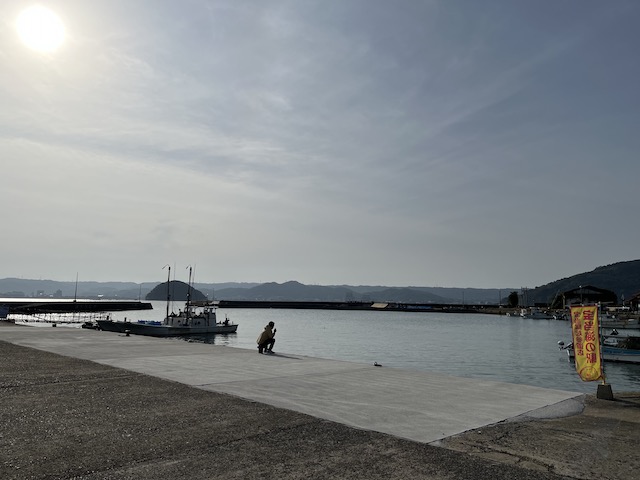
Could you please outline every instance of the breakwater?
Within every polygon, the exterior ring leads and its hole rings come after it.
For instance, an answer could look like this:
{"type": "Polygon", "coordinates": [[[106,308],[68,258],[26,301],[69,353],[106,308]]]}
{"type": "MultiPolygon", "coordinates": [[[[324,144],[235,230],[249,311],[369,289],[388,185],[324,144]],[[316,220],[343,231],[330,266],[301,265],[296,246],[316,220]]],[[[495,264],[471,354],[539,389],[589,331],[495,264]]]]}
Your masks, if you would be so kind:
{"type": "Polygon", "coordinates": [[[24,314],[28,315],[50,313],[104,312],[125,311],[136,310],[152,310],[152,303],[137,301],[87,300],[59,300],[49,301],[26,299],[0,299],[0,306],[8,307],[11,314],[24,314]]]}
{"type": "Polygon", "coordinates": [[[461,313],[479,313],[504,314],[514,311],[514,309],[504,308],[497,305],[472,305],[450,304],[426,304],[387,302],[342,302],[320,301],[271,301],[249,300],[220,300],[216,302],[219,308],[250,308],[283,309],[307,309],[330,310],[375,311],[422,312],[461,313]]]}

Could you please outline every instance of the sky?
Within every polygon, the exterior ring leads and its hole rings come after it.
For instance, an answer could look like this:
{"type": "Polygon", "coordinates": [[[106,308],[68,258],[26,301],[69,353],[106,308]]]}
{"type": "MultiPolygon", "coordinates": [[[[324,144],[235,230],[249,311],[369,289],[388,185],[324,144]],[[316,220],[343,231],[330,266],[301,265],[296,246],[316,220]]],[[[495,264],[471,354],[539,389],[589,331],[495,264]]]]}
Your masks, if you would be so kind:
{"type": "Polygon", "coordinates": [[[173,278],[186,282],[190,265],[198,282],[299,282],[307,284],[506,288],[535,287],[605,265],[639,258],[640,220],[637,215],[640,175],[640,2],[587,0],[321,0],[42,0],[65,27],[61,46],[46,51],[30,49],[15,27],[19,14],[35,2],[3,0],[0,5],[0,277],[73,281],[164,281],[170,264],[173,278]]]}

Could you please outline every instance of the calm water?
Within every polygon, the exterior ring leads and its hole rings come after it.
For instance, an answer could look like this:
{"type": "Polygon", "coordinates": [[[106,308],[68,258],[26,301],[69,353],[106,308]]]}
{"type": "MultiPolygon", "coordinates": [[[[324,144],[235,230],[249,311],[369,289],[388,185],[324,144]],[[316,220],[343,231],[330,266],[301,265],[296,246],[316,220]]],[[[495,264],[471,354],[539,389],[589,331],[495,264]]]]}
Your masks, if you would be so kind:
{"type": "MultiPolygon", "coordinates": [[[[228,315],[231,321],[239,324],[238,333],[231,335],[222,335],[190,340],[253,350],[257,352],[255,340],[268,321],[274,321],[277,329],[275,351],[371,364],[376,361],[383,366],[440,373],[457,376],[478,378],[595,394],[598,382],[581,382],[565,353],[558,350],[557,340],[570,341],[570,327],[568,321],[536,320],[480,314],[457,314],[307,310],[253,309],[219,309],[218,314],[219,321],[228,315]]],[[[640,365],[606,364],[605,373],[614,391],[640,391],[640,365]]],[[[153,302],[155,310],[146,312],[122,312],[113,316],[120,321],[124,318],[162,320],[167,305],[163,302],[153,302]]],[[[185,341],[178,339],[168,339],[165,341],[185,341]]]]}

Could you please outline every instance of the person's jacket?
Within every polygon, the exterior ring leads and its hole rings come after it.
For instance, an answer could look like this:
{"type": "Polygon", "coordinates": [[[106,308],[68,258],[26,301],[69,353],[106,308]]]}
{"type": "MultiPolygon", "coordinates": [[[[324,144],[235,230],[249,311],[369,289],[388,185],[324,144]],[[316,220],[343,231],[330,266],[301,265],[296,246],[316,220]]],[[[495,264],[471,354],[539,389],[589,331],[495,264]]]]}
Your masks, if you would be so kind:
{"type": "Polygon", "coordinates": [[[260,335],[257,340],[257,344],[259,344],[259,345],[263,343],[267,340],[271,339],[274,337],[274,333],[272,332],[272,328],[268,324],[260,335]]]}

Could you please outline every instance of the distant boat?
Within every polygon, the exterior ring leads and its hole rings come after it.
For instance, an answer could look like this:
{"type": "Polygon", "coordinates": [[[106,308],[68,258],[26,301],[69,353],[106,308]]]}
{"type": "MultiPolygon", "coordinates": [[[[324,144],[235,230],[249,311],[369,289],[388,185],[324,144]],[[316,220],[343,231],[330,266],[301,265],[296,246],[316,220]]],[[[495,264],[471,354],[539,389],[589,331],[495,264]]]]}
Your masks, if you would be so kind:
{"type": "Polygon", "coordinates": [[[522,309],[520,315],[522,318],[537,319],[553,319],[557,318],[552,314],[538,309],[539,308],[532,307],[529,309],[522,309]]]}
{"type": "MultiPolygon", "coordinates": [[[[238,325],[230,322],[227,317],[223,322],[217,322],[216,309],[214,303],[206,303],[199,305],[192,304],[190,300],[191,282],[191,269],[190,267],[189,280],[189,287],[185,309],[175,313],[169,313],[169,280],[167,284],[167,311],[164,321],[139,320],[135,322],[107,320],[97,320],[99,329],[113,332],[160,337],[165,337],[206,334],[225,334],[237,332],[238,325]]],[[[170,266],[169,268],[169,279],[170,277],[170,266]]]]}
{"type": "Polygon", "coordinates": [[[640,320],[637,318],[618,318],[611,316],[605,316],[600,319],[600,325],[605,328],[629,328],[640,329],[640,320]]]}

